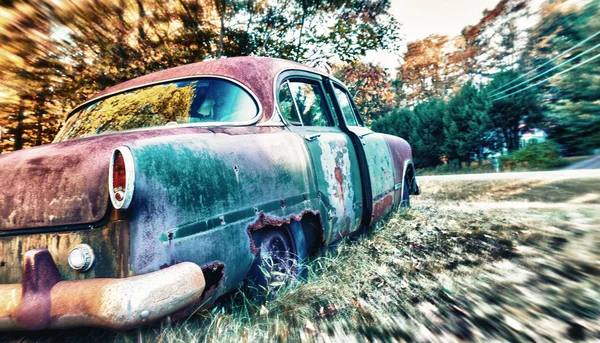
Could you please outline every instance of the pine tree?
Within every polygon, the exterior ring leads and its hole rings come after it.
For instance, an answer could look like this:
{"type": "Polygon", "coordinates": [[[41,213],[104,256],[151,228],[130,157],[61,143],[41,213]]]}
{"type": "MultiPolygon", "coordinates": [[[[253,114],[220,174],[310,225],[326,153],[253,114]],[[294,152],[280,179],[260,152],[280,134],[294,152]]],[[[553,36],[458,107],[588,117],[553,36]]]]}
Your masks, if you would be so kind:
{"type": "Polygon", "coordinates": [[[487,93],[491,95],[492,102],[489,114],[497,135],[501,137],[508,151],[511,152],[518,149],[520,138],[522,133],[530,128],[535,127],[541,124],[543,120],[543,115],[540,98],[538,94],[539,89],[534,87],[524,90],[527,86],[527,84],[522,85],[513,89],[509,90],[505,93],[496,91],[501,87],[505,86],[502,90],[515,86],[522,82],[525,78],[517,80],[521,74],[515,70],[509,70],[495,75],[493,81],[486,86],[487,93]],[[505,97],[514,91],[519,93],[505,97]],[[510,84],[508,87],[504,85],[510,84]]]}
{"type": "Polygon", "coordinates": [[[470,166],[471,156],[477,154],[481,164],[483,157],[483,151],[491,139],[492,122],[488,116],[488,112],[490,104],[485,93],[478,90],[469,82],[463,86],[459,93],[453,96],[449,102],[443,119],[445,140],[442,150],[449,160],[455,160],[460,163],[465,162],[470,166]]]}

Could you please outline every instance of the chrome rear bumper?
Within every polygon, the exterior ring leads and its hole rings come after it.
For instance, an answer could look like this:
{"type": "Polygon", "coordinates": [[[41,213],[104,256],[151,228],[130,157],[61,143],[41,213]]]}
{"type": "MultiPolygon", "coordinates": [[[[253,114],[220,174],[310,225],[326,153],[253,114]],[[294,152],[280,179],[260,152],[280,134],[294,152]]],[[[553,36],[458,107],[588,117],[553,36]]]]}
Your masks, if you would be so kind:
{"type": "Polygon", "coordinates": [[[184,262],[152,273],[121,279],[93,279],[69,281],[61,281],[58,270],[49,252],[45,248],[27,251],[24,259],[22,284],[0,284],[0,330],[38,330],[48,328],[65,328],[85,326],[95,326],[116,329],[127,329],[151,322],[183,309],[198,302],[205,287],[205,280],[201,268],[194,263],[184,262]]]}

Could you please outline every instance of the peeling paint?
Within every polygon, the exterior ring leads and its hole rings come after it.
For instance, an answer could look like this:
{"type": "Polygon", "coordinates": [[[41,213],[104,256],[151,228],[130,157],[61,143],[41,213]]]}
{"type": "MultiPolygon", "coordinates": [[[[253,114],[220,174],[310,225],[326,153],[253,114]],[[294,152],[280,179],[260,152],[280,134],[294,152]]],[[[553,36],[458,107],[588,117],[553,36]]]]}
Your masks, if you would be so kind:
{"type": "MultiPolygon", "coordinates": [[[[353,208],[353,204],[355,200],[355,185],[352,184],[351,174],[354,167],[356,171],[359,166],[353,166],[350,161],[350,157],[348,149],[348,143],[345,138],[341,140],[338,135],[322,135],[318,140],[321,152],[320,161],[320,166],[323,171],[321,175],[327,189],[319,189],[322,193],[327,195],[327,206],[332,206],[328,211],[329,217],[336,219],[332,226],[330,236],[337,237],[343,233],[348,231],[348,226],[354,226],[356,222],[356,214],[353,208]]],[[[318,186],[321,188],[322,184],[318,186]]]]}

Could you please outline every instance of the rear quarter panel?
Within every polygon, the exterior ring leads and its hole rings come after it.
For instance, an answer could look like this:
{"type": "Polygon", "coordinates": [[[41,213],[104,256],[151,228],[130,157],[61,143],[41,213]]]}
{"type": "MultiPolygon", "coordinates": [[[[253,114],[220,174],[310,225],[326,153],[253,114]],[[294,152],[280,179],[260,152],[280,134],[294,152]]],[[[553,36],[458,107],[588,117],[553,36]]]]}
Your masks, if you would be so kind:
{"type": "Polygon", "coordinates": [[[255,249],[251,240],[251,230],[269,221],[297,219],[305,213],[318,209],[318,199],[307,151],[300,137],[287,131],[280,130],[272,133],[235,135],[220,133],[196,135],[185,135],[144,140],[130,145],[134,158],[136,176],[134,197],[129,212],[131,235],[131,267],[134,274],[147,273],[175,263],[190,261],[202,266],[223,265],[224,273],[217,296],[231,289],[243,280],[253,260],[255,249]]]}
{"type": "Polygon", "coordinates": [[[394,183],[397,185],[402,184],[401,188],[395,187],[394,196],[394,205],[395,207],[399,206],[402,196],[403,187],[405,187],[404,179],[404,175],[407,169],[412,162],[412,151],[408,142],[400,137],[384,134],[380,134],[385,140],[388,146],[393,165],[394,183]]]}

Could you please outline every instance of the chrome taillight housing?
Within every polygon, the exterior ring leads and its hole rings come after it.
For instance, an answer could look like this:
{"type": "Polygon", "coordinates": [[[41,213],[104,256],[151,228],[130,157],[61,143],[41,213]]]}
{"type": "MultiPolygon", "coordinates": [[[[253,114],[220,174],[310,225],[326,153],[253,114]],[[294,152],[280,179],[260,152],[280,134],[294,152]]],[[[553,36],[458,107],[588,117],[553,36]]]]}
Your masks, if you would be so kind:
{"type": "Polygon", "coordinates": [[[115,149],[112,155],[109,171],[109,189],[110,197],[113,207],[116,209],[124,210],[128,208],[132,201],[134,190],[135,177],[133,157],[131,151],[128,147],[123,146],[115,149]]]}

